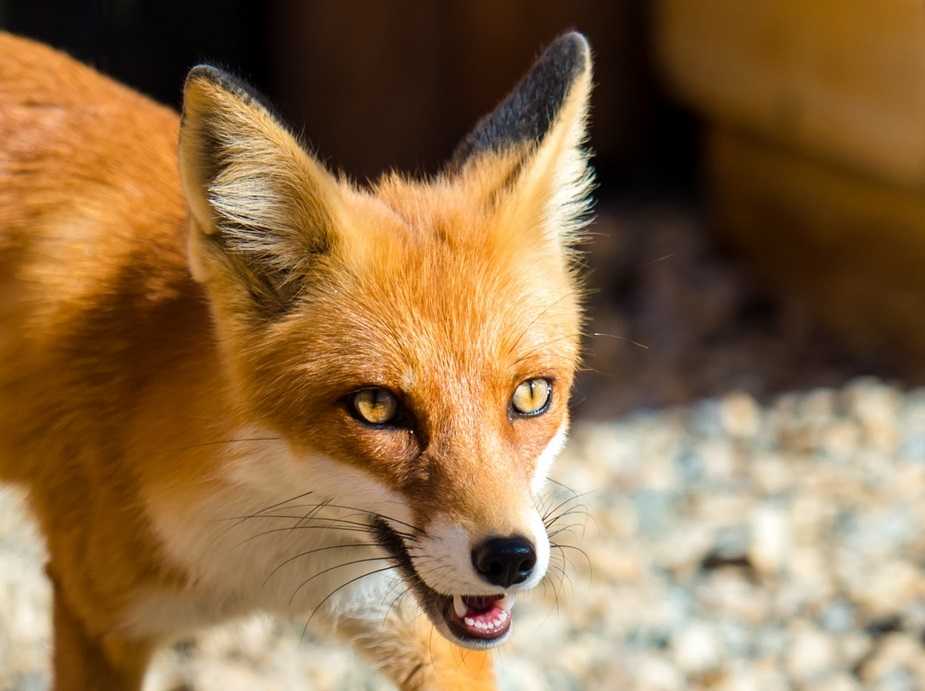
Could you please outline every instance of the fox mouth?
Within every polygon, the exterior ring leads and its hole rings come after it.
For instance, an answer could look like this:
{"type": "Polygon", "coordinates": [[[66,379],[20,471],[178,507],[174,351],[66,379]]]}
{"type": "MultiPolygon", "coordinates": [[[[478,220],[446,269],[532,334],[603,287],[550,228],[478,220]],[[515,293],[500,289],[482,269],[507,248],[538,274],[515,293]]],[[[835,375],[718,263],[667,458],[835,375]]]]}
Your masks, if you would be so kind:
{"type": "Polygon", "coordinates": [[[442,594],[427,585],[417,572],[402,538],[383,519],[376,519],[374,525],[377,540],[396,562],[404,580],[414,593],[420,605],[436,628],[448,639],[464,647],[476,649],[485,649],[498,645],[508,638],[512,626],[514,597],[501,593],[489,595],[442,594]]]}

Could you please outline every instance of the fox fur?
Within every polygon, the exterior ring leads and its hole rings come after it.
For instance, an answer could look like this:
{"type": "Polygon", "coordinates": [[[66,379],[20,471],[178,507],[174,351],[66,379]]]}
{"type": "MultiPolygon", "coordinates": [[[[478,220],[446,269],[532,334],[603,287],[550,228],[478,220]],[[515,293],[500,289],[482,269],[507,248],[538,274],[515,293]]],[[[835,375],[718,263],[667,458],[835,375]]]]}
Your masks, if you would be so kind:
{"type": "Polygon", "coordinates": [[[182,117],[48,47],[0,33],[0,480],[22,485],[47,540],[54,605],[54,690],[138,690],[156,647],[191,630],[259,610],[306,617],[344,637],[404,689],[493,689],[491,654],[485,649],[462,654],[432,612],[418,617],[421,591],[440,597],[499,593],[475,575],[469,554],[475,540],[521,533],[536,543],[537,565],[531,578],[504,595],[534,587],[544,574],[550,545],[537,506],[543,481],[568,429],[568,396],[578,361],[581,293],[574,254],[586,216],[591,178],[583,145],[591,79],[590,51],[582,36],[572,33],[555,40],[513,92],[466,137],[443,173],[423,182],[391,173],[364,189],[328,172],[247,86],[212,66],[195,67],[185,83],[182,117]],[[413,424],[384,428],[362,424],[345,409],[345,398],[367,386],[394,392],[413,424]],[[534,376],[552,382],[548,410],[531,418],[511,415],[513,389],[534,376]],[[385,550],[381,529],[399,538],[401,558],[385,550]]]}

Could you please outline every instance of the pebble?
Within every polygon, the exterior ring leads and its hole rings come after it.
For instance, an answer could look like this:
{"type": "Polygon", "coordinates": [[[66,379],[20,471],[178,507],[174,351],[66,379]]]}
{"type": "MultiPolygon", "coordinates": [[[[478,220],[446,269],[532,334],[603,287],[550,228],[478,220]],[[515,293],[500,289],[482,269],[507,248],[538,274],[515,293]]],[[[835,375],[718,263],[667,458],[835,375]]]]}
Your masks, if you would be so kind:
{"type": "Polygon", "coordinates": [[[761,505],[754,509],[750,517],[751,541],[748,551],[749,558],[753,566],[765,574],[775,574],[784,569],[790,551],[792,539],[788,512],[779,507],[766,505],[761,505]]]}
{"type": "Polygon", "coordinates": [[[724,398],[721,403],[720,414],[723,427],[730,436],[745,439],[753,437],[758,431],[761,420],[760,412],[756,403],[752,397],[743,393],[735,393],[724,398]]]}
{"type": "Polygon", "coordinates": [[[800,625],[793,630],[786,661],[786,669],[791,678],[799,683],[811,684],[821,679],[835,666],[837,661],[836,648],[833,640],[821,631],[809,625],[800,625]]]}
{"type": "Polygon", "coordinates": [[[705,673],[713,669],[719,664],[721,653],[721,647],[719,639],[713,628],[703,623],[693,623],[681,632],[673,643],[674,659],[679,668],[688,674],[696,675],[705,673]]]}

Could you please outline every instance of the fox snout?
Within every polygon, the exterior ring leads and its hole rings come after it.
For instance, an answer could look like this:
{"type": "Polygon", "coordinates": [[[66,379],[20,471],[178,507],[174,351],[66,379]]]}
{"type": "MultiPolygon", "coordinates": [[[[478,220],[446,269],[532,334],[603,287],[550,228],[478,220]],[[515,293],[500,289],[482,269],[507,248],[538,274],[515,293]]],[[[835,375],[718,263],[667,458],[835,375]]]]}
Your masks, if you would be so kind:
{"type": "Polygon", "coordinates": [[[457,518],[443,512],[429,522],[417,535],[402,534],[382,521],[379,528],[379,540],[400,565],[405,579],[415,591],[418,601],[438,628],[447,636],[461,645],[472,648],[484,648],[502,642],[509,633],[513,617],[512,612],[517,594],[535,587],[545,576],[549,562],[550,544],[540,514],[532,508],[528,511],[512,512],[504,523],[505,528],[478,526],[472,519],[457,518]]]}
{"type": "Polygon", "coordinates": [[[424,580],[432,587],[447,594],[458,592],[484,594],[531,589],[542,580],[548,566],[549,542],[543,523],[537,511],[531,508],[514,522],[505,522],[508,527],[502,530],[480,528],[468,521],[456,521],[444,514],[432,521],[418,540],[416,556],[420,558],[424,580]],[[432,562],[432,566],[445,565],[445,569],[428,574],[423,562],[432,562]]]}

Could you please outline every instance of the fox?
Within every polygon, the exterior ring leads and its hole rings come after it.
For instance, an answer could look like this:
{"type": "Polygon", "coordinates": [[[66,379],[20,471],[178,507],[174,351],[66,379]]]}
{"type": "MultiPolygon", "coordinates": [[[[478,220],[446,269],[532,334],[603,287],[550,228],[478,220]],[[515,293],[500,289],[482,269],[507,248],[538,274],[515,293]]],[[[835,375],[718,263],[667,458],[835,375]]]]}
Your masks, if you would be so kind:
{"type": "Polygon", "coordinates": [[[569,397],[579,364],[583,297],[581,243],[590,213],[593,174],[586,142],[593,67],[587,39],[573,31],[550,42],[514,89],[465,136],[441,171],[423,179],[390,172],[362,186],[329,169],[249,84],[212,65],[194,66],[184,82],[180,115],[44,44],[0,33],[0,481],[22,488],[47,544],[53,638],[51,663],[54,691],[137,691],[158,648],[190,632],[258,612],[297,619],[343,640],[401,689],[493,689],[497,680],[491,652],[512,634],[516,599],[543,581],[550,563],[551,540],[542,508],[547,476],[569,433],[569,397]]]}

